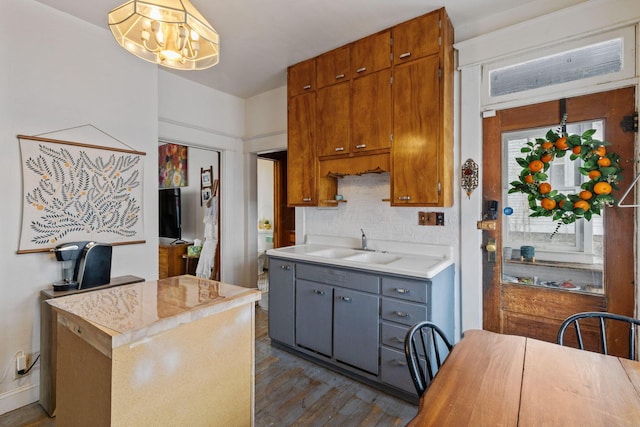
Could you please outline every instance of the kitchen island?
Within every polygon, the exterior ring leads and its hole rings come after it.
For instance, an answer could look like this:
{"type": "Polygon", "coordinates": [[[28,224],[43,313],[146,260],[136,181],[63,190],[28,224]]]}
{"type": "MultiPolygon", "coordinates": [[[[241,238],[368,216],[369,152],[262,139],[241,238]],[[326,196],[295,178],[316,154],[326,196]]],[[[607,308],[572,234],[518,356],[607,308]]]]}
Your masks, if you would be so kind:
{"type": "Polygon", "coordinates": [[[56,424],[68,426],[175,425],[253,426],[254,404],[254,343],[255,337],[254,302],[260,299],[260,291],[185,275],[60,298],[49,301],[58,315],[57,338],[58,371],[56,424]]]}

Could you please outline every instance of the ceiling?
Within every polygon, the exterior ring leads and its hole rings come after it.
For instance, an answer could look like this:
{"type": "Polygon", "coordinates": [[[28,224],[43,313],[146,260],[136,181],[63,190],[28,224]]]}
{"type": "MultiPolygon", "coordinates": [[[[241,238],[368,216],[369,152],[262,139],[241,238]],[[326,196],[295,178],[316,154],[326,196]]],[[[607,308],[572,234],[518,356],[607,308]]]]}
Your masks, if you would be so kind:
{"type": "MultiPolygon", "coordinates": [[[[445,6],[456,31],[456,41],[464,40],[485,32],[560,9],[585,0],[453,0],[347,0],[337,1],[315,0],[192,0],[193,4],[220,34],[220,64],[208,69],[199,71],[170,71],[193,81],[241,98],[247,98],[286,84],[286,70],[288,66],[441,7],[445,6]]],[[[107,29],[107,13],[121,4],[126,0],[36,0],[42,3],[107,29]]]]}

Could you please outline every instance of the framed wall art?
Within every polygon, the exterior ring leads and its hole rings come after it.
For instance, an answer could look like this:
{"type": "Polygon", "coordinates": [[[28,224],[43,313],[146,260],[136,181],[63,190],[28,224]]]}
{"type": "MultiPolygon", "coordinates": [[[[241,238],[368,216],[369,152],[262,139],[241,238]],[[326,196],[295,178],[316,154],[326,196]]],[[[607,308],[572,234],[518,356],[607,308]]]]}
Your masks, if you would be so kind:
{"type": "Polygon", "coordinates": [[[158,146],[158,153],[159,188],[166,188],[183,187],[188,185],[188,147],[186,146],[169,143],[158,146]]]}

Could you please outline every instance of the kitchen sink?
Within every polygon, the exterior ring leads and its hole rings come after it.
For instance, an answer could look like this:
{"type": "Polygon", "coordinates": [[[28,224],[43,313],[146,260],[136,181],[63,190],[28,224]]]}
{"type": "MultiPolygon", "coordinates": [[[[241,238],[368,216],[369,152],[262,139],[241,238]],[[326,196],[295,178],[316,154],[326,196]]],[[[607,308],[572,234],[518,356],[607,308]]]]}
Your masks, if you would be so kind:
{"type": "Polygon", "coordinates": [[[343,257],[344,260],[356,261],[361,262],[377,264],[388,264],[395,261],[400,258],[391,254],[375,252],[367,252],[365,253],[360,253],[355,255],[343,257]]]}
{"type": "Polygon", "coordinates": [[[324,249],[307,253],[307,255],[327,258],[331,258],[338,259],[353,256],[360,253],[358,251],[353,249],[345,248],[327,248],[329,249],[324,249]]]}

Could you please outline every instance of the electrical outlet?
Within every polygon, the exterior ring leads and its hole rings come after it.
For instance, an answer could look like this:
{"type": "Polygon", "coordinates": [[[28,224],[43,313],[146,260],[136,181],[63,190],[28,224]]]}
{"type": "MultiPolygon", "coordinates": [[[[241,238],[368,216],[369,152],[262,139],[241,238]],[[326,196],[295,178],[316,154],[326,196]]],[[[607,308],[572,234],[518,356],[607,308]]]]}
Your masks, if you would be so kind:
{"type": "Polygon", "coordinates": [[[418,225],[439,225],[444,226],[444,212],[418,212],[418,225]]]}
{"type": "Polygon", "coordinates": [[[445,222],[444,217],[444,212],[436,212],[435,215],[435,224],[439,226],[444,226],[445,222]]]}
{"type": "Polygon", "coordinates": [[[428,221],[427,216],[428,215],[427,212],[418,212],[418,225],[425,226],[423,225],[428,225],[427,222],[428,221]]]}
{"type": "Polygon", "coordinates": [[[30,354],[26,354],[21,350],[16,357],[16,362],[14,374],[14,380],[22,378],[29,375],[31,372],[21,374],[20,372],[25,372],[28,368],[28,367],[31,362],[32,357],[30,354]]]}

